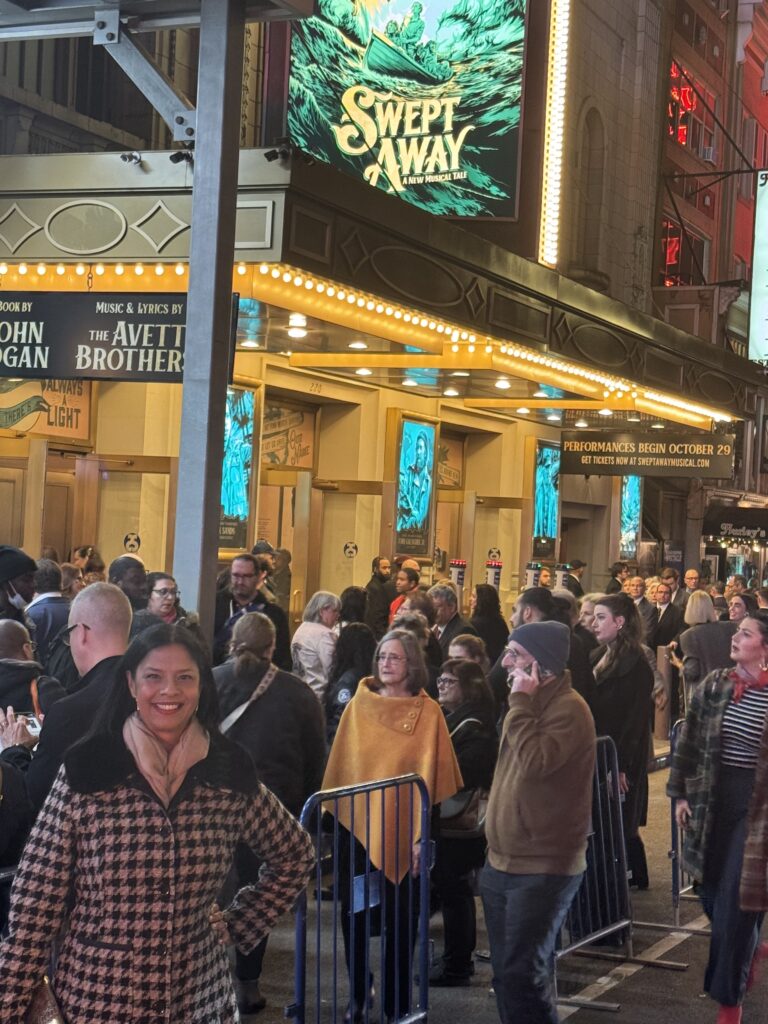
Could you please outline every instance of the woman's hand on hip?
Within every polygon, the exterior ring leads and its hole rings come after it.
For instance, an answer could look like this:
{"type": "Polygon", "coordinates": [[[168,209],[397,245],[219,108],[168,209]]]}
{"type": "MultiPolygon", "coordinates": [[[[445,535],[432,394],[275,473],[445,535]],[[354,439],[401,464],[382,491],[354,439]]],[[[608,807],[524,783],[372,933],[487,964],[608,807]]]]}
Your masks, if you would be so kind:
{"type": "Polygon", "coordinates": [[[687,800],[683,799],[677,799],[675,807],[675,817],[678,827],[685,830],[689,824],[691,816],[691,809],[687,800]]]}

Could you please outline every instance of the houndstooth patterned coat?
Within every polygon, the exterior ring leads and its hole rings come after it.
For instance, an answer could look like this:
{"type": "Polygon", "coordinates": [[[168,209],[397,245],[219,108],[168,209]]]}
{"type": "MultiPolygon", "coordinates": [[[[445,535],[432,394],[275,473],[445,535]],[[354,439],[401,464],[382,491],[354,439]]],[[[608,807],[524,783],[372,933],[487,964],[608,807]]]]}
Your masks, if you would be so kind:
{"type": "Polygon", "coordinates": [[[213,736],[208,757],[191,769],[167,812],[138,773],[132,757],[123,744],[98,737],[70,751],[29,838],[14,886],[9,938],[0,945],[0,1022],[21,1024],[34,988],[47,967],[51,944],[65,917],[68,897],[73,908],[52,983],[68,1024],[234,1024],[239,1020],[226,951],[217,941],[207,918],[230,866],[237,841],[245,842],[266,862],[258,884],[241,890],[225,913],[230,933],[240,949],[248,953],[291,905],[307,879],[313,858],[311,840],[274,796],[257,782],[249,756],[227,738],[213,736]]]}

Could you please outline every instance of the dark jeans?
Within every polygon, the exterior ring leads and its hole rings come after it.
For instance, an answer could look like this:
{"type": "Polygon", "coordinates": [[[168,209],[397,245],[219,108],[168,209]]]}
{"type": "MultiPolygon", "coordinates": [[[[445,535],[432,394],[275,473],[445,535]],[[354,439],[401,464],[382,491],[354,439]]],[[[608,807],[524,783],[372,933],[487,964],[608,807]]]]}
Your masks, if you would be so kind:
{"type": "Polygon", "coordinates": [[[519,875],[498,871],[486,864],[480,876],[480,889],[489,939],[493,974],[493,982],[501,1024],[558,1024],[558,1015],[554,999],[553,973],[555,946],[559,931],[581,882],[583,876],[519,875]]]}
{"type": "Polygon", "coordinates": [[[764,914],[739,910],[739,889],[746,833],[748,806],[754,782],[754,771],[721,765],[715,801],[714,823],[705,861],[704,881],[698,891],[705,912],[711,921],[711,936],[709,958],[705,974],[704,990],[718,1003],[728,1006],[740,1005],[744,997],[749,970],[758,942],[764,914]]]}
{"type": "MultiPolygon", "coordinates": [[[[370,970],[366,971],[366,954],[371,936],[380,933],[383,937],[383,960],[381,986],[381,1002],[387,1017],[399,1018],[409,1012],[411,1004],[411,979],[412,961],[416,938],[419,912],[419,882],[409,874],[397,885],[381,876],[381,910],[366,915],[364,908],[354,913],[354,877],[358,876],[358,889],[362,886],[367,858],[366,850],[355,838],[350,845],[350,832],[339,826],[339,876],[342,930],[354,1012],[363,1013],[373,979],[370,970]]],[[[376,869],[371,864],[370,873],[376,875],[376,869]]]]}
{"type": "Polygon", "coordinates": [[[483,866],[485,839],[466,839],[438,838],[436,861],[432,876],[433,887],[442,911],[444,931],[444,942],[443,965],[447,973],[468,978],[472,972],[472,957],[476,943],[476,914],[475,899],[471,883],[472,871],[483,866]]]}

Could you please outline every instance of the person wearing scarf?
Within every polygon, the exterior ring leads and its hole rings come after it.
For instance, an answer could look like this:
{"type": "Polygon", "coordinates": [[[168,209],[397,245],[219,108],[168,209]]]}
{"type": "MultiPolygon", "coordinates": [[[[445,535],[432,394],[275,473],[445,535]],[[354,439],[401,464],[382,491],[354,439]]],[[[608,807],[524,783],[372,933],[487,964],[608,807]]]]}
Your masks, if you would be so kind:
{"type": "MultiPolygon", "coordinates": [[[[432,805],[454,795],[464,785],[442,710],[424,691],[427,673],[420,644],[411,633],[396,629],[387,633],[377,646],[373,664],[374,676],[363,678],[343,714],[330,753],[323,782],[323,790],[385,779],[416,772],[425,782],[432,805]]],[[[370,858],[371,870],[381,870],[385,946],[382,1001],[386,1016],[397,1019],[410,1010],[412,945],[416,927],[408,905],[418,915],[419,901],[416,890],[409,894],[410,879],[419,873],[412,861],[412,849],[420,837],[420,801],[407,785],[387,791],[340,801],[325,808],[335,813],[341,832],[339,840],[342,929],[353,998],[345,1020],[358,1023],[365,1019],[365,1001],[370,998],[371,979],[365,977],[366,947],[366,914],[353,908],[354,875],[364,875],[366,859],[370,858]]]]}
{"type": "Polygon", "coordinates": [[[760,610],[742,620],[732,640],[731,657],[737,667],[714,670],[696,687],[673,758],[667,792],[676,802],[675,814],[678,825],[685,830],[682,865],[692,876],[711,925],[712,934],[704,984],[705,991],[720,1004],[717,1024],[740,1024],[744,997],[754,982],[759,961],[768,955],[768,947],[760,942],[760,930],[768,902],[768,849],[765,838],[768,828],[768,612],[760,610]]]}
{"type": "Polygon", "coordinates": [[[63,765],[31,833],[13,885],[8,937],[0,945],[0,1019],[6,1024],[21,1024],[50,961],[51,947],[69,920],[50,982],[67,1024],[104,1022],[186,1024],[204,1016],[221,1024],[235,1024],[240,1019],[230,975],[227,944],[249,954],[293,902],[310,875],[315,856],[309,836],[270,791],[259,782],[248,753],[220,732],[216,690],[207,657],[191,633],[181,626],[161,624],[141,632],[116,666],[113,682],[91,732],[66,752],[63,765]],[[239,843],[247,845],[264,863],[257,881],[240,889],[225,909],[215,905],[239,843]]]}

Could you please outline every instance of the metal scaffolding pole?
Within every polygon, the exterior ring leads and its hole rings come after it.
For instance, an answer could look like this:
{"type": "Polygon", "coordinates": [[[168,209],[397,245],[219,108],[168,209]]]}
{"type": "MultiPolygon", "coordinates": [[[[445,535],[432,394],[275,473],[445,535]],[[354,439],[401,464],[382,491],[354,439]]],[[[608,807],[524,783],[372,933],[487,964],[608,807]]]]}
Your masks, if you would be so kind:
{"type": "Polygon", "coordinates": [[[203,633],[211,639],[213,631],[222,456],[232,308],[231,298],[237,187],[242,70],[245,24],[245,0],[202,0],[197,105],[197,134],[195,147],[189,284],[174,561],[174,575],[189,607],[198,608],[203,633]]]}

